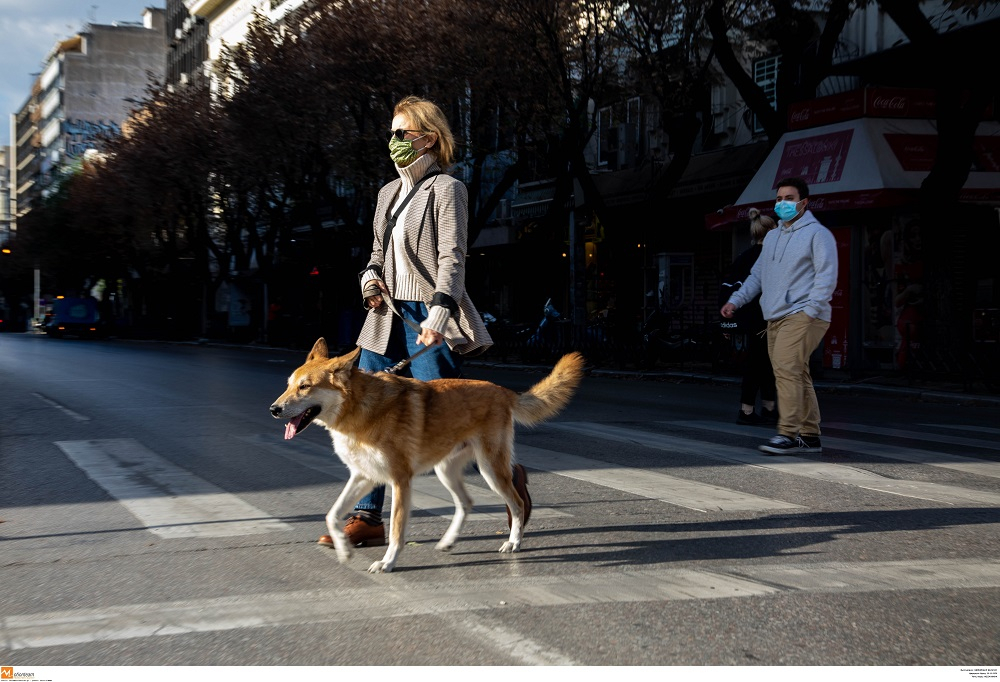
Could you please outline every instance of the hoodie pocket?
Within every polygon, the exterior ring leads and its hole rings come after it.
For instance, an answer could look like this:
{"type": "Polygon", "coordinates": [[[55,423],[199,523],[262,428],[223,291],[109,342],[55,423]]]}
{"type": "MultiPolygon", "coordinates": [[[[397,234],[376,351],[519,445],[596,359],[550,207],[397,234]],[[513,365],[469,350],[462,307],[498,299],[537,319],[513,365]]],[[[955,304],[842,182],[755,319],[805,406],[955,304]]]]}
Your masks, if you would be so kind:
{"type": "Polygon", "coordinates": [[[785,294],[785,300],[786,304],[791,305],[804,302],[808,300],[809,288],[799,287],[788,289],[785,294]]]}

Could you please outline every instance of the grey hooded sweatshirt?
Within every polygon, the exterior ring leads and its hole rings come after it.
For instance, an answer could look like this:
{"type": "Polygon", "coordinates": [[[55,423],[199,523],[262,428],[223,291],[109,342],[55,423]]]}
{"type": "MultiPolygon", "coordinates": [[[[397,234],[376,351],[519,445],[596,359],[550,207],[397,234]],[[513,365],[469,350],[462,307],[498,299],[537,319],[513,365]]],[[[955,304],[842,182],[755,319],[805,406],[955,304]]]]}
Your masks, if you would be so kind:
{"type": "Polygon", "coordinates": [[[738,309],[761,294],[760,305],[765,319],[772,322],[802,310],[812,318],[829,322],[831,318],[831,301],[837,282],[838,266],[836,244],[833,234],[816,219],[808,210],[790,226],[781,221],[779,229],[771,230],[764,239],[762,251],[745,282],[729,299],[738,309]]]}

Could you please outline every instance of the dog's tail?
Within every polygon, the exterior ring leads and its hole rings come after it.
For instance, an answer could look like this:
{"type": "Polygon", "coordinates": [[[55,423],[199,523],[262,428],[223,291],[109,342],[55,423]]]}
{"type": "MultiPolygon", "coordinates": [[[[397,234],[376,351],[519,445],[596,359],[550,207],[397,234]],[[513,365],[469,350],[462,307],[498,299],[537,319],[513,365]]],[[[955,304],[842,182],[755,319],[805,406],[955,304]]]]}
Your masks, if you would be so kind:
{"type": "Polygon", "coordinates": [[[513,418],[519,424],[530,426],[540,423],[554,416],[568,404],[583,376],[584,358],[580,353],[574,352],[562,357],[555,366],[551,373],[524,393],[518,396],[513,409],[513,418]]]}

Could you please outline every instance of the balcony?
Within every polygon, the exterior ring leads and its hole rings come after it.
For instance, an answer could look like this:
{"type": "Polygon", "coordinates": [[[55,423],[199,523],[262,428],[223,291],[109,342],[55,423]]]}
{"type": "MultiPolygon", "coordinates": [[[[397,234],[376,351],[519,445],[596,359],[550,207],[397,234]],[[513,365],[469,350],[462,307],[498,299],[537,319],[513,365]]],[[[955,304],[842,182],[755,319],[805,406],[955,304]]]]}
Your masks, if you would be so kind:
{"type": "Polygon", "coordinates": [[[208,18],[218,14],[230,5],[234,4],[238,0],[184,0],[185,7],[190,15],[208,18]]]}

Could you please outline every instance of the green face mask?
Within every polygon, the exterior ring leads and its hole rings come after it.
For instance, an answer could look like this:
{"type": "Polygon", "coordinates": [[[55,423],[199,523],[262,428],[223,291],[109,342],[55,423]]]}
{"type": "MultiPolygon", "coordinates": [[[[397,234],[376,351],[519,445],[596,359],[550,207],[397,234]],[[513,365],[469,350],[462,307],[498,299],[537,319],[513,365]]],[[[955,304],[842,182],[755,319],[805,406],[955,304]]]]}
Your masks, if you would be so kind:
{"type": "MultiPolygon", "coordinates": [[[[401,140],[394,136],[389,140],[389,154],[392,161],[397,165],[401,167],[405,167],[414,161],[420,155],[423,150],[414,149],[412,144],[413,140],[401,140]]],[[[415,139],[421,139],[420,137],[415,139]]]]}

